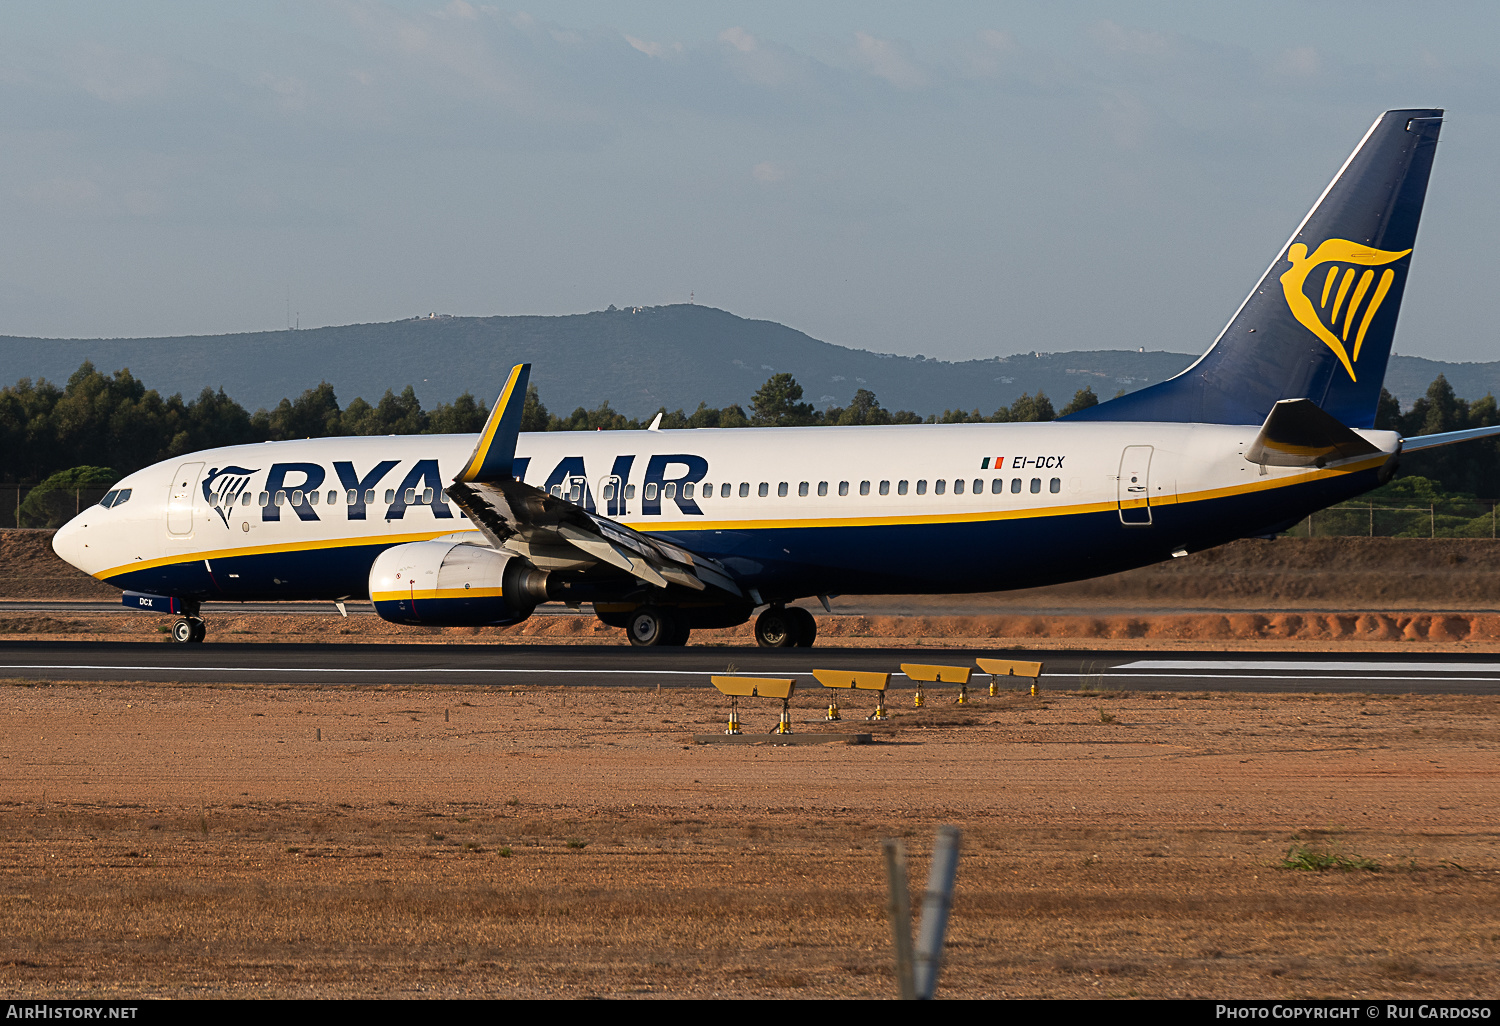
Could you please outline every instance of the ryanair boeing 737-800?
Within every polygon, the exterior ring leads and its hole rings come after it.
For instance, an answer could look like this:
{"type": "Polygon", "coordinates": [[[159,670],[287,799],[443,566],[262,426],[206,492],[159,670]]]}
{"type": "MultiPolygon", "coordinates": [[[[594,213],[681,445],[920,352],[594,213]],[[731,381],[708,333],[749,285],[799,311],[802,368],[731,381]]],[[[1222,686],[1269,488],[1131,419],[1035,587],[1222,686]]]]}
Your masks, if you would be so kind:
{"type": "Polygon", "coordinates": [[[525,620],[541,602],[592,603],[597,616],[641,646],[685,644],[691,629],[739,625],[757,612],[756,640],[766,646],[812,644],[815,620],[792,600],[837,594],[974,592],[1021,588],[1108,574],[1289,526],[1310,513],[1388,481],[1402,453],[1500,432],[1496,427],[1409,439],[1372,428],[1444,112],[1392,110],[1378,118],[1207,354],[1172,379],[1050,423],[1031,423],[518,434],[529,366],[515,367],[479,436],[342,437],[236,446],[182,457],[133,473],[54,536],[59,556],[123,590],[131,607],[178,614],[176,640],[202,641],[201,603],[369,597],[388,621],[431,626],[505,625],[525,620]]]}

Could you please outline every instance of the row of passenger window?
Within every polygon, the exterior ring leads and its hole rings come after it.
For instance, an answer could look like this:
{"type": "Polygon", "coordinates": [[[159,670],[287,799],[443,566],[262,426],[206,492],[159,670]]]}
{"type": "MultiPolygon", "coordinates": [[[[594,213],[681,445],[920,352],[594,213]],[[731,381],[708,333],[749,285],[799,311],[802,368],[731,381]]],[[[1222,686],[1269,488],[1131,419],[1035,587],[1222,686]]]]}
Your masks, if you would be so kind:
{"type": "MultiPolygon", "coordinates": [[[[289,503],[293,506],[309,505],[314,506],[319,505],[321,493],[316,491],[308,492],[298,489],[293,491],[279,490],[273,495],[267,492],[260,492],[257,497],[246,491],[239,496],[239,505],[250,506],[253,498],[257,505],[264,507],[269,505],[282,506],[289,503]]],[[[435,491],[429,487],[419,492],[413,488],[406,489],[403,498],[407,505],[421,504],[432,505],[435,491]]],[[[343,494],[344,504],[352,506],[360,503],[359,490],[349,489],[343,494]]],[[[341,494],[336,490],[329,490],[326,494],[326,504],[333,505],[338,503],[341,494]]],[[[365,505],[373,505],[376,500],[376,489],[365,490],[363,501],[365,505]]],[[[396,489],[384,489],[384,502],[391,505],[396,499],[396,489]]],[[[439,501],[447,501],[446,489],[438,493],[439,501]]],[[[219,495],[212,495],[213,505],[221,505],[219,495]]],[[[227,501],[231,506],[234,502],[232,495],[227,501]]]]}
{"type": "MultiPolygon", "coordinates": [[[[964,479],[953,479],[952,494],[961,495],[971,489],[973,494],[982,494],[985,489],[984,479],[975,478],[971,484],[964,479]]],[[[707,499],[715,496],[715,484],[703,483],[701,492],[695,496],[695,482],[682,484],[682,498],[687,499],[707,499]]],[[[661,497],[667,499],[677,498],[677,483],[670,482],[661,487],[661,497]]],[[[992,494],[1000,494],[1006,491],[1006,479],[993,478],[989,489],[992,494]]],[[[940,496],[947,492],[950,483],[944,479],[937,479],[932,484],[932,492],[940,496]]],[[[1009,479],[1008,492],[1019,495],[1025,486],[1023,478],[1009,479]]],[[[718,484],[718,497],[730,498],[735,488],[730,482],[718,484]]],[[[812,493],[813,485],[805,481],[797,484],[797,496],[806,497],[812,493]]],[[[816,495],[823,498],[829,495],[831,483],[823,481],[816,484],[816,495]]],[[[657,484],[651,483],[645,486],[644,496],[647,501],[657,499],[657,484]]],[[[865,497],[872,493],[872,481],[858,482],[858,494],[865,497]]],[[[787,497],[790,493],[790,482],[779,482],[776,487],[777,497],[787,497]]],[[[750,482],[739,482],[737,495],[743,499],[751,495],[750,482]]],[[[1034,494],[1041,493],[1043,482],[1041,478],[1030,478],[1029,491],[1034,494]]],[[[849,496],[852,483],[841,480],[837,485],[838,496],[849,496]]],[[[920,479],[915,482],[915,494],[923,495],[928,493],[928,480],[920,479]]],[[[1047,491],[1054,494],[1061,492],[1061,478],[1050,478],[1047,491]]],[[[878,494],[883,496],[891,494],[892,482],[885,480],[878,483],[878,494]]],[[[908,495],[909,481],[900,480],[895,483],[895,494],[908,495]]],[[[770,482],[759,482],[757,489],[758,497],[769,497],[770,482]]],[[[626,488],[626,499],[634,499],[635,487],[629,484],[626,488]]]]}
{"type": "MultiPolygon", "coordinates": [[[[240,505],[283,506],[319,505],[322,492],[297,489],[292,491],[260,492],[256,497],[247,491],[238,496],[240,505]]],[[[413,488],[406,489],[403,498],[406,505],[432,505],[435,491],[429,487],[419,492],[413,488]]],[[[699,493],[693,481],[682,484],[682,499],[706,499],[714,497],[715,485],[706,482],[699,493]]],[[[105,495],[102,505],[117,505],[128,500],[130,489],[105,495]]],[[[665,499],[677,499],[677,482],[670,482],[661,487],[660,496],[665,499]]],[[[990,493],[999,495],[1007,490],[1005,479],[995,478],[990,481],[990,493]]],[[[360,504],[359,491],[350,488],[343,495],[344,503],[351,506],[360,504]]],[[[964,478],[952,481],[952,494],[963,495],[969,487],[964,478]]],[[[933,481],[932,492],[941,496],[948,491],[948,483],[944,478],[933,481]]],[[[1009,493],[1020,494],[1025,486],[1022,477],[1009,480],[1009,493]]],[[[645,485],[644,498],[649,501],[658,498],[657,483],[645,485]]],[[[730,498],[735,487],[726,481],[719,486],[719,498],[730,498]]],[[[910,482],[900,479],[895,484],[896,495],[908,495],[910,482]]],[[[878,483],[878,494],[883,496],[891,494],[892,482],[884,479],[878,483]]],[[[797,493],[800,498],[812,494],[811,483],[798,482],[797,493]]],[[[928,480],[918,479],[915,484],[915,495],[928,494],[928,480]]],[[[1061,492],[1061,479],[1052,477],[1048,483],[1048,492],[1055,494],[1061,492]]],[[[1034,494],[1042,492],[1042,478],[1030,478],[1029,491],[1034,494]]],[[[871,495],[872,482],[867,480],[858,483],[858,495],[871,495]]],[[[829,495],[830,482],[817,482],[816,493],[821,498],[829,495]]],[[[841,480],[837,485],[838,496],[849,496],[851,482],[841,480]]],[[[778,482],[777,497],[787,497],[790,493],[790,482],[778,482]]],[[[336,505],[341,497],[337,490],[329,490],[326,494],[327,505],[336,505]]],[[[757,489],[758,497],[769,497],[770,482],[759,482],[757,489]]],[[[740,482],[737,495],[742,498],[750,496],[751,483],[740,482]]],[[[377,491],[370,489],[364,492],[363,504],[374,505],[377,491]]],[[[984,493],[984,480],[976,478],[972,482],[972,494],[984,493]]],[[[384,489],[384,503],[393,504],[396,498],[395,489],[384,489]]],[[[626,500],[635,498],[636,487],[632,484],[625,488],[626,500]]],[[[604,498],[607,502],[613,499],[613,486],[606,486],[604,498]]],[[[551,493],[562,498],[563,486],[554,486],[551,493]]],[[[444,488],[437,493],[437,501],[448,501],[444,488]]],[[[212,495],[213,505],[221,505],[221,495],[212,495]]],[[[229,497],[228,504],[234,504],[234,497],[229,497]]]]}

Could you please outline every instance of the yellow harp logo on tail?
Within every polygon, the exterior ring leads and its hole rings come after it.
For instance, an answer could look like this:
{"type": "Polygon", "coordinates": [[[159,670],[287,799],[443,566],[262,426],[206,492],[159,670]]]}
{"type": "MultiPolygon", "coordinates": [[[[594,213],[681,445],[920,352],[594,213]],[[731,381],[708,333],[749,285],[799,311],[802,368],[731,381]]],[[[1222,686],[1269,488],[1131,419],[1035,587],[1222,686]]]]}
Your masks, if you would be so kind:
{"type": "Polygon", "coordinates": [[[1343,239],[1327,239],[1310,255],[1304,242],[1290,245],[1286,258],[1292,265],[1280,278],[1287,303],[1294,317],[1330,348],[1340,361],[1352,380],[1356,380],[1355,368],[1367,330],[1394,281],[1394,271],[1388,267],[1380,273],[1377,284],[1374,268],[1390,264],[1409,254],[1411,249],[1395,252],[1381,250],[1343,239]],[[1316,306],[1305,290],[1309,277],[1320,292],[1320,299],[1316,306]],[[1320,282],[1313,272],[1322,264],[1330,265],[1320,282]],[[1357,319],[1358,323],[1351,350],[1347,344],[1357,319]]]}

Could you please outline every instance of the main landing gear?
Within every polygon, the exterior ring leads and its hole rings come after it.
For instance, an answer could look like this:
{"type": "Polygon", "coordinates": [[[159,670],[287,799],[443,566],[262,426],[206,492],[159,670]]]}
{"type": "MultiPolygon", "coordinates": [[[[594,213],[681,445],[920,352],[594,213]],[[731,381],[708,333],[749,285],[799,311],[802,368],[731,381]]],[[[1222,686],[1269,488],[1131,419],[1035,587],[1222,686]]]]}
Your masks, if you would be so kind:
{"type": "MultiPolygon", "coordinates": [[[[645,605],[632,610],[622,621],[631,645],[635,647],[680,647],[688,642],[692,622],[684,611],[665,606],[645,605]]],[[[812,647],[817,633],[817,624],[812,614],[804,608],[775,605],[762,612],[755,622],[756,643],[761,647],[812,647]]],[[[743,624],[744,619],[732,619],[723,623],[699,621],[701,627],[743,624]]],[[[621,620],[613,620],[611,626],[621,626],[621,620]]]]}
{"type": "Polygon", "coordinates": [[[688,641],[691,629],[685,618],[671,609],[649,605],[641,607],[630,614],[625,627],[632,647],[684,646],[688,641]]]}
{"type": "Polygon", "coordinates": [[[800,607],[773,606],[760,614],[755,623],[755,634],[757,645],[770,648],[791,647],[811,647],[816,637],[817,629],[816,620],[808,610],[800,607]]]}
{"type": "Polygon", "coordinates": [[[206,628],[204,622],[201,618],[195,616],[179,618],[173,625],[171,629],[172,640],[176,643],[202,643],[206,636],[206,628]]]}

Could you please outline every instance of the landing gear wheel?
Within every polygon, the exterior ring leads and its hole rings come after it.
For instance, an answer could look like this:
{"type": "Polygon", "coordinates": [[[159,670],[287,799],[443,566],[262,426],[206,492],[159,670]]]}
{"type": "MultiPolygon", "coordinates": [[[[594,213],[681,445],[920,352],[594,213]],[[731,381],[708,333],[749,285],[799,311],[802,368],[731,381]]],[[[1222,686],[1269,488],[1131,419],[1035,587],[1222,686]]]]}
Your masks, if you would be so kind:
{"type": "Polygon", "coordinates": [[[793,643],[796,647],[812,647],[817,633],[817,624],[815,618],[807,609],[800,607],[788,607],[785,611],[792,625],[795,629],[796,639],[793,643]]]}
{"type": "Polygon", "coordinates": [[[758,647],[777,648],[790,647],[796,644],[798,636],[795,620],[789,615],[790,611],[783,607],[773,607],[760,614],[755,623],[755,636],[758,647]]]}
{"type": "Polygon", "coordinates": [[[185,617],[177,620],[171,628],[171,637],[175,643],[200,643],[206,638],[206,628],[203,621],[196,617],[185,617]]]}
{"type": "Polygon", "coordinates": [[[632,647],[658,647],[684,644],[688,630],[670,610],[652,606],[644,606],[634,611],[627,620],[626,631],[632,647]],[[679,631],[682,637],[678,641],[679,631]]]}
{"type": "Polygon", "coordinates": [[[685,618],[678,614],[671,617],[672,629],[663,644],[678,647],[685,646],[688,642],[691,629],[685,618]]]}

